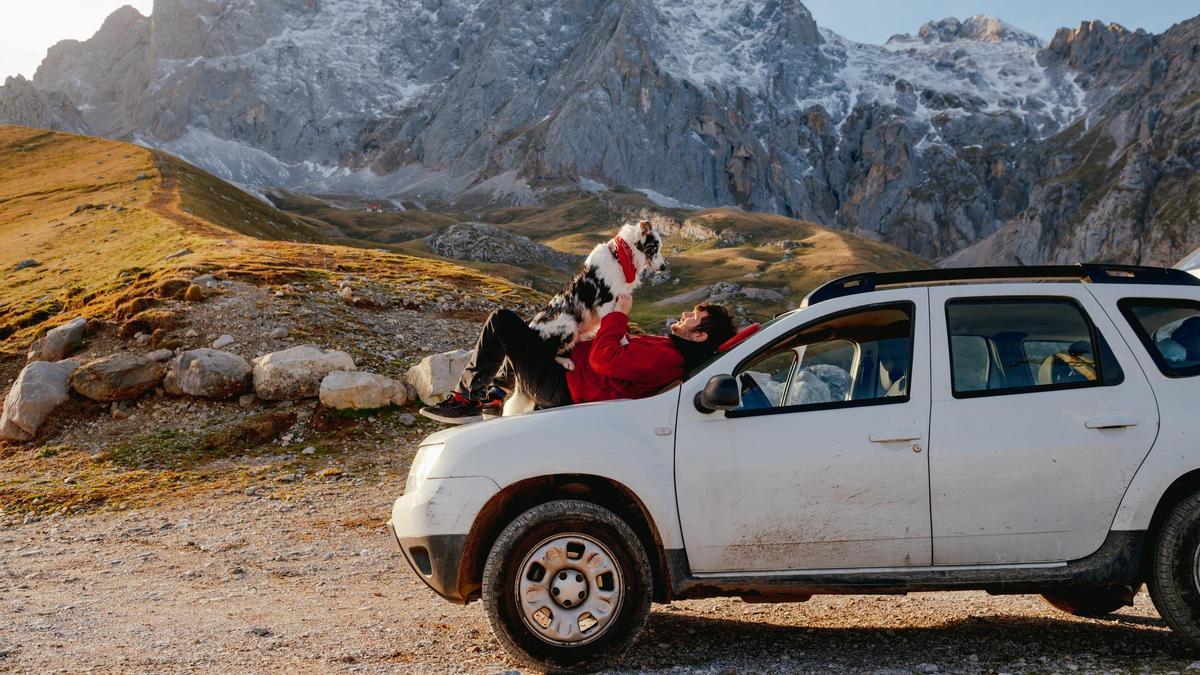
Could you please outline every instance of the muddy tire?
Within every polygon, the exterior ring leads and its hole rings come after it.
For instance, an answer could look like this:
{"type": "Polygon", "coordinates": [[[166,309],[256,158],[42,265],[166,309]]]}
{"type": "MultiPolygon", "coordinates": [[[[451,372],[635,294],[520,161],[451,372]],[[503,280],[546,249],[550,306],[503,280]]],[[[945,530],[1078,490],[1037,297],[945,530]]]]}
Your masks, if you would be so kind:
{"type": "Polygon", "coordinates": [[[1057,609],[1076,616],[1097,618],[1105,616],[1127,606],[1132,606],[1140,585],[1136,587],[1127,585],[1107,588],[1073,589],[1043,594],[1044,600],[1057,609]]]}
{"type": "Polygon", "coordinates": [[[623,652],[638,638],[649,615],[652,585],[651,566],[641,542],[631,528],[614,513],[592,503],[562,499],[527,510],[506,527],[491,548],[483,571],[482,596],[493,633],[508,653],[524,666],[551,671],[576,671],[597,669],[623,652]]]}
{"type": "Polygon", "coordinates": [[[1200,648],[1200,494],[1193,494],[1177,505],[1167,517],[1154,543],[1149,585],[1151,597],[1156,608],[1168,625],[1193,648],[1200,648]]]}

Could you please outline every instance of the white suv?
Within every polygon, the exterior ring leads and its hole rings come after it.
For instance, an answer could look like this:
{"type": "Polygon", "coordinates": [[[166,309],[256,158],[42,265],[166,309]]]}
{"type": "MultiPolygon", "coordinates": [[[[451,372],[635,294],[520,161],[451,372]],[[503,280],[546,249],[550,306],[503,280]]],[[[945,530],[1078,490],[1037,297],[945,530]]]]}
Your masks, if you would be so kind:
{"type": "Polygon", "coordinates": [[[736,595],[750,601],[802,601],[821,593],[860,594],[979,589],[994,593],[1038,593],[1068,613],[1102,615],[1128,604],[1144,582],[1166,622],[1194,646],[1200,641],[1200,279],[1174,269],[1086,265],[1076,267],[998,268],[853,275],[820,287],[798,309],[743,333],[692,377],[650,398],[573,406],[445,430],[424,440],[390,522],[403,554],[417,575],[447,600],[462,604],[482,597],[497,638],[520,662],[542,668],[593,667],[627,647],[641,631],[653,601],[736,595]]]}

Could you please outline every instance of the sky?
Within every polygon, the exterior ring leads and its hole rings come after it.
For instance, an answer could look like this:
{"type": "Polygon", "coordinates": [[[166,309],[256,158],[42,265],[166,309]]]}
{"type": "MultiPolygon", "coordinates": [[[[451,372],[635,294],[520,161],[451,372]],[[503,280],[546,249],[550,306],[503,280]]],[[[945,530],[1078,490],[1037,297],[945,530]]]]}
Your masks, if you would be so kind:
{"type": "MultiPolygon", "coordinates": [[[[803,0],[819,24],[859,42],[881,43],[895,33],[913,32],[926,21],[951,16],[962,18],[981,13],[995,16],[1048,40],[1059,26],[1075,27],[1083,20],[1096,19],[1159,33],[1178,21],[1200,14],[1200,5],[1194,0],[1144,0],[1138,3],[1127,0],[906,0],[803,0]]],[[[154,0],[0,0],[0,82],[5,76],[19,74],[31,77],[50,46],[63,39],[87,39],[98,29],[107,15],[122,5],[131,4],[144,14],[149,14],[154,0]]]]}

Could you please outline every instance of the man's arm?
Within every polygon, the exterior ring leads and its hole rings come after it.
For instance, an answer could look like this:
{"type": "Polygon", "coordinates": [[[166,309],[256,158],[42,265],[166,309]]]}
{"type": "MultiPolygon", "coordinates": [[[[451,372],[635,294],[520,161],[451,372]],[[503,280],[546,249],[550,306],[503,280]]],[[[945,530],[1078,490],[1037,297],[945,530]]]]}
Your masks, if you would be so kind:
{"type": "Polygon", "coordinates": [[[664,364],[655,361],[650,354],[638,349],[637,343],[626,340],[628,328],[628,312],[632,303],[630,296],[619,296],[614,310],[603,318],[589,355],[589,364],[594,371],[600,374],[632,382],[651,384],[664,383],[664,377],[672,375],[664,371],[664,364]]]}

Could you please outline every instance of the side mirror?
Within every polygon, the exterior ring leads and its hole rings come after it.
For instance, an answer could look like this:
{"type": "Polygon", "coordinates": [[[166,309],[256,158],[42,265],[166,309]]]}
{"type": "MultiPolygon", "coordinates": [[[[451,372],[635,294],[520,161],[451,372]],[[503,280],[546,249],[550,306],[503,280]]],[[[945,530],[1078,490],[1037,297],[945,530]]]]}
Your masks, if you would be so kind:
{"type": "Polygon", "coordinates": [[[737,380],[729,375],[716,375],[709,380],[703,390],[696,394],[694,401],[696,409],[705,414],[709,414],[719,410],[731,410],[740,407],[741,403],[740,387],[737,380]]]}

